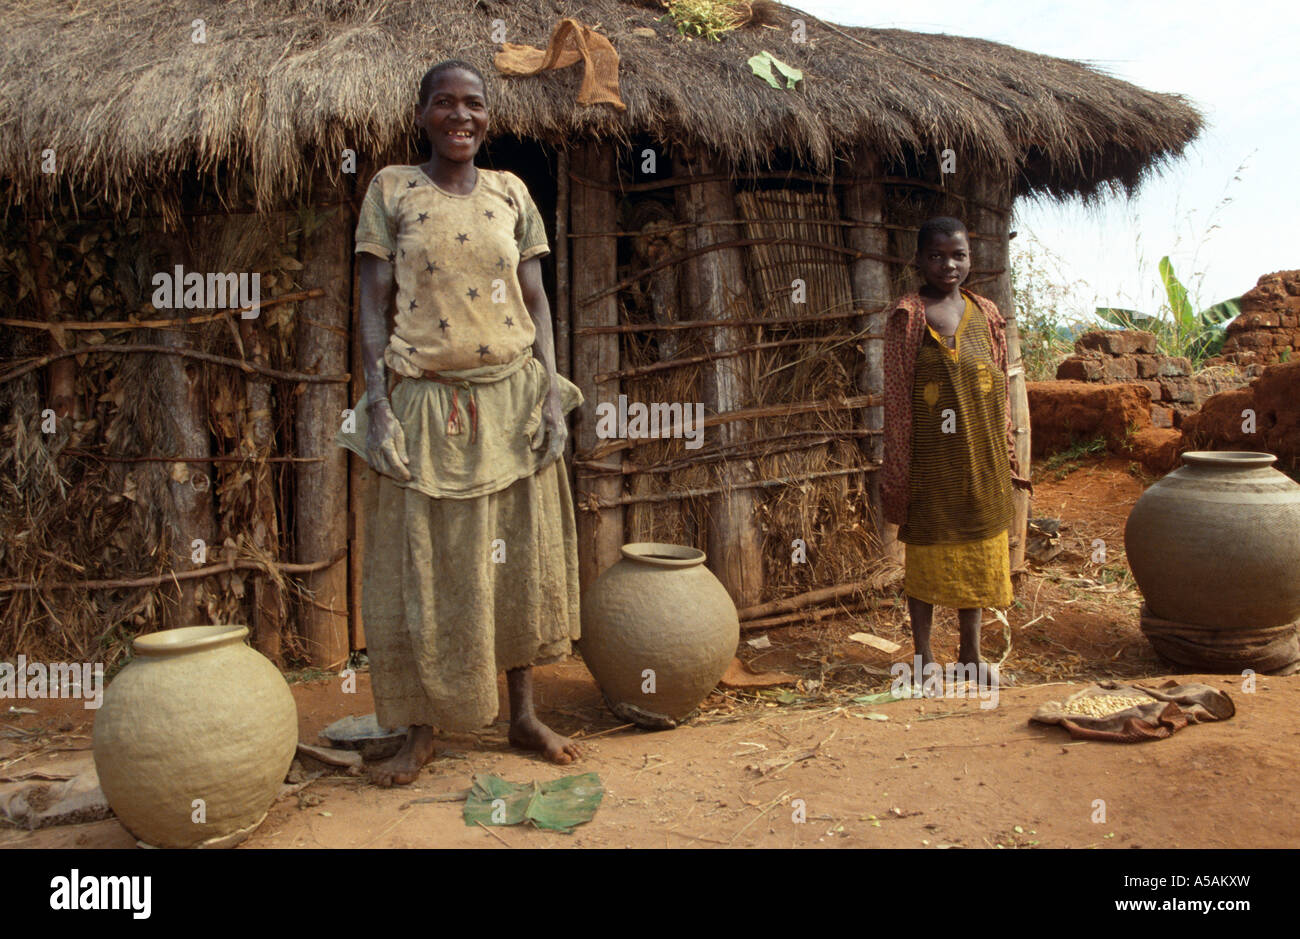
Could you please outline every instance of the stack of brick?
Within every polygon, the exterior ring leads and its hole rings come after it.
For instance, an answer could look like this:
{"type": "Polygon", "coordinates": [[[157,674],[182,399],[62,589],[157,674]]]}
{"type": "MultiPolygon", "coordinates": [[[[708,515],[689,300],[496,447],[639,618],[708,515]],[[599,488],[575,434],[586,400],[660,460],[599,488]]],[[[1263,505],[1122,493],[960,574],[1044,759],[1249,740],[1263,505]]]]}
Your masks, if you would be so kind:
{"type": "Polygon", "coordinates": [[[1252,364],[1265,365],[1286,361],[1300,353],[1300,270],[1278,272],[1260,277],[1255,287],[1241,298],[1241,314],[1228,324],[1221,361],[1244,365],[1252,364]]]}
{"type": "Polygon", "coordinates": [[[1236,450],[1269,452],[1279,457],[1276,468],[1294,472],[1300,469],[1300,356],[1296,360],[1265,367],[1261,375],[1245,387],[1220,394],[1208,400],[1199,412],[1184,422],[1182,450],[1236,450]]]}
{"type": "Polygon", "coordinates": [[[1193,376],[1190,362],[1186,357],[1161,355],[1156,352],[1156,336],[1147,331],[1103,329],[1086,332],[1075,341],[1075,353],[1058,366],[1056,379],[1101,383],[1132,383],[1146,388],[1150,395],[1152,423],[1158,428],[1180,427],[1184,417],[1196,411],[1205,399],[1221,391],[1238,387],[1247,383],[1258,367],[1224,375],[1203,373],[1193,376]]]}

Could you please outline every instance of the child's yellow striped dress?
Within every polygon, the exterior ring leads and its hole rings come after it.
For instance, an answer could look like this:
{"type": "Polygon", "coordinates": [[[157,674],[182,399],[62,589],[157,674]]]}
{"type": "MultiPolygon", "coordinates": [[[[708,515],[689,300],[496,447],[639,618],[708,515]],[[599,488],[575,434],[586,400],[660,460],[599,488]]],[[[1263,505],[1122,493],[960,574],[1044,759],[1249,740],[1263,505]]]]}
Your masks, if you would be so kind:
{"type": "Polygon", "coordinates": [[[909,510],[898,539],[906,544],[905,593],[928,603],[961,609],[1009,606],[1013,598],[1009,562],[1008,530],[1013,518],[1010,466],[1005,440],[1006,378],[994,364],[987,321],[970,296],[955,335],[954,349],[930,326],[918,353],[912,395],[913,412],[909,510]]]}

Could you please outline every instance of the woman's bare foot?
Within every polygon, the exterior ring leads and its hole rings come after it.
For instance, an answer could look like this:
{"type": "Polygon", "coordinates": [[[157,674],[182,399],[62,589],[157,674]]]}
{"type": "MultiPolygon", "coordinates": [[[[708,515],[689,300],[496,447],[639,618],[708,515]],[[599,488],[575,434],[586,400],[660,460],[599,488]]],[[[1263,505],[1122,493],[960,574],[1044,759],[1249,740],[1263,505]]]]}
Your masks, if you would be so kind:
{"type": "Polygon", "coordinates": [[[567,764],[579,759],[581,752],[575,742],[556,733],[537,718],[534,708],[531,666],[507,670],[507,676],[511,713],[511,721],[508,739],[513,747],[541,752],[549,761],[559,764],[567,764]]]}
{"type": "Polygon", "coordinates": [[[396,785],[408,785],[417,778],[421,769],[433,758],[435,751],[432,726],[424,725],[412,725],[408,730],[407,738],[401,750],[391,758],[366,767],[371,780],[375,785],[386,788],[396,785]]]}
{"type": "Polygon", "coordinates": [[[518,748],[539,751],[550,761],[559,764],[566,764],[576,761],[581,755],[580,749],[575,742],[557,733],[545,725],[534,714],[512,720],[508,736],[510,744],[518,748]]]}

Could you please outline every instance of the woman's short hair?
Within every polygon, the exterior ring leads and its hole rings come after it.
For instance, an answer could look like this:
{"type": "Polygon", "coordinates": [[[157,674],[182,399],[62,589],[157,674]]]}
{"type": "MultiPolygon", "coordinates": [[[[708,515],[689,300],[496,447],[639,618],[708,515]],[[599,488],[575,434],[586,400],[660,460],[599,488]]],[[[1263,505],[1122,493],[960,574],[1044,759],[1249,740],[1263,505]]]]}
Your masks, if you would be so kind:
{"type": "Polygon", "coordinates": [[[958,234],[969,236],[968,230],[962,221],[953,217],[942,216],[928,219],[920,227],[917,238],[917,250],[919,254],[937,235],[952,237],[958,234]]]}
{"type": "Polygon", "coordinates": [[[483,85],[486,93],[487,83],[479,69],[469,62],[458,59],[448,59],[436,64],[425,73],[419,84],[418,95],[418,105],[424,107],[432,96],[435,87],[440,76],[447,72],[454,70],[464,70],[476,76],[483,85]]]}

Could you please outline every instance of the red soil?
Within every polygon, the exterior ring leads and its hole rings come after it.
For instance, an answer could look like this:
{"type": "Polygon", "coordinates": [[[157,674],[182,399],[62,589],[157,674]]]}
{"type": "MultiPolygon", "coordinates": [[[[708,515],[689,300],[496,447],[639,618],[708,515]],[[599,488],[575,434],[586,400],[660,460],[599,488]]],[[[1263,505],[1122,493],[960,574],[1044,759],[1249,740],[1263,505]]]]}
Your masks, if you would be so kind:
{"type": "MultiPolygon", "coordinates": [[[[1300,760],[1300,677],[1261,677],[1254,693],[1243,693],[1240,677],[1188,676],[1226,690],[1237,703],[1238,715],[1227,722],[1191,727],[1164,741],[1132,745],[1072,742],[1064,731],[1026,723],[1038,704],[1068,695],[1090,674],[1158,683],[1166,676],[1137,628],[1137,596],[1124,580],[1122,523],[1148,480],[1132,472],[1130,460],[1111,456],[1036,475],[1033,515],[1061,518],[1063,553],[1049,565],[1019,578],[1007,663],[1023,684],[1002,690],[998,708],[983,711],[974,699],[946,699],[861,707],[851,696],[888,686],[862,673],[912,656],[906,618],[895,596],[879,609],[828,623],[769,630],[772,648],[758,652],[741,643],[741,656],[756,670],[781,669],[803,676],[805,693],[819,677],[827,696],[810,707],[780,705],[774,697],[721,691],[710,697],[700,721],[661,734],[619,729],[579,659],[537,669],[539,713],[561,731],[586,737],[584,760],[574,768],[559,768],[509,749],[501,722],[478,734],[443,738],[444,752],[411,787],[383,791],[347,775],[328,776],[274,806],[248,847],[636,846],[1053,847],[1293,847],[1300,842],[1300,818],[1277,807],[1294,802],[1294,768],[1300,760]],[[405,804],[410,800],[466,787],[472,773],[489,772],[519,781],[598,771],[608,790],[595,819],[569,836],[519,827],[490,832],[463,824],[460,803],[405,804]],[[904,647],[892,657],[846,639],[858,630],[893,639],[904,647]],[[1106,801],[1106,822],[1092,821],[1096,799],[1106,801]],[[794,799],[803,799],[807,822],[794,823],[794,799]]],[[[3,719],[4,724],[66,732],[12,768],[56,767],[77,754],[51,751],[54,746],[87,748],[93,714],[74,701],[30,701],[38,715],[3,719]]],[[[362,674],[356,694],[343,694],[338,679],[293,684],[304,742],[337,717],[371,711],[368,676],[362,674]]],[[[114,819],[36,832],[0,831],[0,846],[128,847],[134,842],[114,819]]],[[[955,616],[943,610],[936,618],[935,654],[950,658],[956,647],[955,616]]],[[[984,655],[1000,659],[1005,646],[1001,626],[986,616],[984,655]]],[[[22,754],[19,742],[0,738],[0,766],[22,754]]]]}

